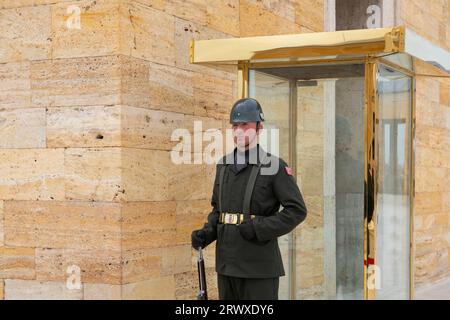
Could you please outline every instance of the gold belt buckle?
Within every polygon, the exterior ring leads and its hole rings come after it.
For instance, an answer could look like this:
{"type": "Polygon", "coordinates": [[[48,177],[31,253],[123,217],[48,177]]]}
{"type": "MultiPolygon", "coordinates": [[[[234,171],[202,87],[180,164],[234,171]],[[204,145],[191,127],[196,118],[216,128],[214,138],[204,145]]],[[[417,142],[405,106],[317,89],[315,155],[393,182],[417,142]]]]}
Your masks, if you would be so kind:
{"type": "Polygon", "coordinates": [[[224,222],[227,224],[237,224],[238,220],[238,215],[236,214],[229,213],[225,213],[224,218],[224,222]]]}

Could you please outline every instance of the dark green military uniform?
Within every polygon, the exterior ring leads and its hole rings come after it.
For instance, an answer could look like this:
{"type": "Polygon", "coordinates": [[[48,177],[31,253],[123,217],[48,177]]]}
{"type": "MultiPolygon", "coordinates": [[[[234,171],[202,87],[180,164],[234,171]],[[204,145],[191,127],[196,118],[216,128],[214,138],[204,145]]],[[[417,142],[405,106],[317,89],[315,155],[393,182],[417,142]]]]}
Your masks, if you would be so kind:
{"type": "Polygon", "coordinates": [[[238,229],[237,225],[219,223],[219,190],[223,190],[221,200],[222,212],[237,213],[243,213],[243,201],[247,183],[253,166],[257,165],[263,157],[257,156],[258,160],[242,165],[235,165],[236,150],[223,158],[216,167],[216,174],[212,199],[213,210],[208,216],[208,222],[203,229],[206,234],[206,246],[216,239],[216,270],[218,274],[219,298],[224,299],[277,299],[278,293],[278,277],[285,275],[277,238],[290,232],[306,218],[307,211],[303,198],[290,169],[283,160],[264,152],[259,146],[251,151],[259,150],[258,154],[265,154],[260,174],[257,176],[250,203],[250,213],[256,216],[253,220],[256,239],[249,241],[243,238],[238,229]],[[261,174],[264,168],[269,168],[273,164],[277,165],[272,175],[261,174]],[[223,176],[223,186],[219,188],[220,180],[219,174],[222,166],[226,166],[223,176]],[[254,280],[247,280],[246,290],[239,290],[246,278],[254,280]],[[280,204],[284,208],[279,212],[280,204]]]}

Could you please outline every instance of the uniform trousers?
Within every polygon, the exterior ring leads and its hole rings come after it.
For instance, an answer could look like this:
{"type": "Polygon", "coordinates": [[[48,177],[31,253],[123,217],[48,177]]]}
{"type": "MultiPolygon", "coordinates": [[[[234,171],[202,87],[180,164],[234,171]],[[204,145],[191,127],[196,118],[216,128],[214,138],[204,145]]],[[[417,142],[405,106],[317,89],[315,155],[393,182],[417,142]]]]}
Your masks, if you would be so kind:
{"type": "Polygon", "coordinates": [[[218,284],[219,300],[278,300],[279,281],[279,277],[273,278],[242,278],[234,277],[218,274],[218,284]]]}

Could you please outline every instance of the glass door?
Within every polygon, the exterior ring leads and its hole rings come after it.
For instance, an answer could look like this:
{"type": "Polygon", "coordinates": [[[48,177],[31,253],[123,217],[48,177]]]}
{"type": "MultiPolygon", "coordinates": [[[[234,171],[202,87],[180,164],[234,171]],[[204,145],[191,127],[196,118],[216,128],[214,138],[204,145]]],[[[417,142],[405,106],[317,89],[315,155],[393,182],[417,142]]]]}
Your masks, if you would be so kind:
{"type": "Polygon", "coordinates": [[[408,299],[410,292],[410,262],[411,188],[411,142],[412,78],[381,63],[378,67],[377,78],[378,119],[376,129],[378,169],[378,181],[376,198],[375,235],[375,262],[377,276],[375,280],[376,299],[408,299]]]}
{"type": "Polygon", "coordinates": [[[279,243],[287,276],[280,279],[280,299],[363,299],[364,295],[364,103],[364,64],[352,64],[350,65],[331,65],[251,69],[249,73],[249,96],[259,100],[265,112],[265,135],[273,139],[261,139],[271,142],[264,146],[268,151],[278,155],[288,162],[293,169],[308,208],[308,216],[305,222],[288,235],[279,238],[279,243]],[[269,131],[277,128],[278,138],[275,144],[273,138],[277,136],[269,131]]]}

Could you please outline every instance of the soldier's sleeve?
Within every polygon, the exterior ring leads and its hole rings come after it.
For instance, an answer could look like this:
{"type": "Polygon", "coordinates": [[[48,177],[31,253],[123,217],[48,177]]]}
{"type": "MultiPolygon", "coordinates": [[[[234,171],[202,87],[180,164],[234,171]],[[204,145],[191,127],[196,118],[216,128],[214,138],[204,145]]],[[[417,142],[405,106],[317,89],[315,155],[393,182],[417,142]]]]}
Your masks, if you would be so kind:
{"type": "Polygon", "coordinates": [[[219,217],[220,212],[219,211],[218,199],[219,187],[218,188],[219,180],[219,173],[220,167],[218,164],[216,167],[216,173],[211,202],[212,210],[208,215],[207,219],[207,223],[205,223],[203,229],[206,234],[206,245],[208,245],[217,239],[217,225],[219,217]]]}
{"type": "Polygon", "coordinates": [[[273,190],[275,195],[283,207],[283,209],[275,215],[267,217],[258,217],[254,223],[256,235],[259,241],[266,241],[281,236],[290,232],[303,221],[305,220],[307,213],[307,209],[303,197],[293,176],[292,171],[283,160],[280,159],[279,168],[273,180],[273,190]]]}

